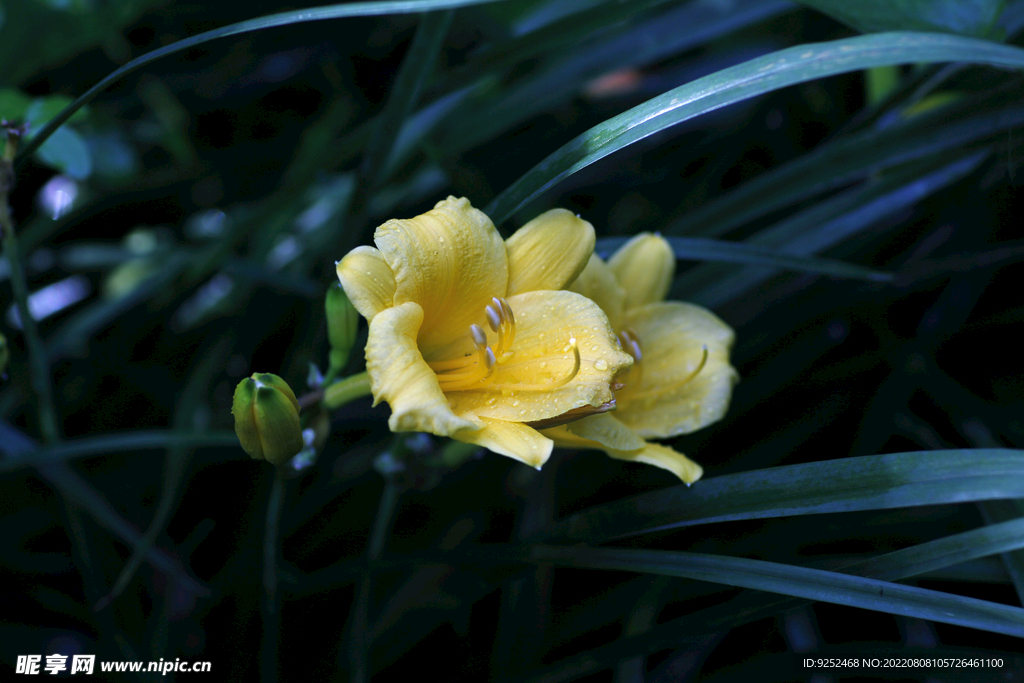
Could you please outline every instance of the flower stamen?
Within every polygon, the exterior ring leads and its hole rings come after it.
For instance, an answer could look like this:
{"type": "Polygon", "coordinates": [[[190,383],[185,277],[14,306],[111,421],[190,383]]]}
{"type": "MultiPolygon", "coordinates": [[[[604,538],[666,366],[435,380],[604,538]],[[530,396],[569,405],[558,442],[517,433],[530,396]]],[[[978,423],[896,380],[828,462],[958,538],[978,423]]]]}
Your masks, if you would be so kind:
{"type": "Polygon", "coordinates": [[[478,388],[482,391],[496,391],[505,392],[509,391],[513,392],[518,391],[548,391],[562,387],[574,379],[580,370],[581,364],[581,358],[576,338],[570,338],[569,342],[574,358],[574,366],[570,372],[561,379],[554,382],[546,383],[532,383],[498,384],[485,383],[478,388]]]}
{"type": "Polygon", "coordinates": [[[633,398],[655,394],[665,395],[674,391],[688,384],[694,380],[706,366],[709,356],[709,351],[707,345],[702,345],[702,358],[695,369],[682,379],[670,385],[666,386],[658,385],[650,387],[646,390],[630,394],[627,398],[633,398]]]}
{"type": "Polygon", "coordinates": [[[451,365],[454,361],[443,361],[428,365],[437,373],[440,386],[443,391],[454,391],[464,389],[490,377],[495,364],[495,358],[492,350],[487,344],[486,335],[478,325],[472,324],[470,328],[470,333],[477,350],[477,357],[471,361],[472,356],[467,356],[462,359],[455,360],[462,365],[451,365]],[[443,365],[450,366],[443,369],[458,370],[464,368],[472,368],[462,372],[438,372],[437,365],[443,365]]]}
{"type": "Polygon", "coordinates": [[[511,347],[515,338],[515,317],[511,307],[504,298],[495,297],[484,309],[488,326],[499,336],[494,349],[488,344],[486,333],[478,324],[470,325],[470,335],[477,352],[454,359],[426,362],[435,373],[442,391],[499,391],[503,393],[519,391],[549,391],[563,386],[575,378],[581,368],[581,359],[576,338],[570,338],[569,343],[574,359],[573,369],[561,379],[545,383],[493,384],[494,369],[497,364],[504,363],[514,355],[511,347]]]}

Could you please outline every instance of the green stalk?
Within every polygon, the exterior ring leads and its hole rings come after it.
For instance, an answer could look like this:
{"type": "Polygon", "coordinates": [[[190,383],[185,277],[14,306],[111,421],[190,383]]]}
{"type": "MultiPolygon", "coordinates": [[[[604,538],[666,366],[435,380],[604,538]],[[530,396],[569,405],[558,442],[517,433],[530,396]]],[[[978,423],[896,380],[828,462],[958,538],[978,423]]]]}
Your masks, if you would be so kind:
{"type": "Polygon", "coordinates": [[[365,372],[350,376],[331,385],[324,390],[323,404],[327,409],[334,409],[340,407],[351,401],[371,393],[370,383],[367,373],[365,372]]]}
{"type": "Polygon", "coordinates": [[[16,154],[20,132],[9,128],[3,158],[0,162],[0,230],[3,236],[3,253],[8,261],[13,293],[21,321],[29,357],[29,372],[32,386],[37,398],[37,407],[41,433],[44,441],[50,444],[59,441],[60,436],[53,398],[47,355],[39,334],[36,322],[30,313],[28,303],[28,288],[8,199],[14,183],[13,160],[16,154]]]}

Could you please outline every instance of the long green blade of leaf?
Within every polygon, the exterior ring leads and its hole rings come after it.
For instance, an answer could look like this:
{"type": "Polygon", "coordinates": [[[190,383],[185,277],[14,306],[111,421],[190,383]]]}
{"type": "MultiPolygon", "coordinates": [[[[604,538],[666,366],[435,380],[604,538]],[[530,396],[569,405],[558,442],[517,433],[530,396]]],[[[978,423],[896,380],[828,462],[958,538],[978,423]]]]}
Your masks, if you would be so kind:
{"type": "Polygon", "coordinates": [[[855,29],[864,32],[899,30],[945,31],[982,37],[989,36],[1005,0],[974,0],[968,3],[957,0],[859,0],[853,3],[846,0],[800,0],[801,4],[814,8],[855,29]]]}
{"type": "Polygon", "coordinates": [[[20,152],[19,159],[25,158],[33,152],[77,111],[118,80],[146,65],[163,57],[221,38],[277,27],[309,22],[351,17],[430,12],[493,2],[497,0],[382,0],[378,1],[337,4],[278,13],[240,22],[205,32],[152,51],[133,60],[113,72],[79,97],[48,123],[20,152]]]}
{"type": "Polygon", "coordinates": [[[770,468],[702,480],[690,488],[683,485],[655,491],[586,510],[555,523],[546,539],[598,542],[657,530],[727,521],[892,508],[1024,497],[1024,451],[1005,449],[961,449],[866,456],[770,468]]]}
{"type": "Polygon", "coordinates": [[[403,60],[383,112],[376,122],[375,128],[364,155],[363,175],[370,188],[376,188],[386,179],[387,161],[391,154],[403,124],[408,118],[419,97],[424,82],[432,74],[437,57],[450,27],[454,13],[450,10],[424,14],[412,42],[403,60]]]}
{"type": "Polygon", "coordinates": [[[780,594],[969,627],[1024,638],[1024,609],[880,580],[766,561],[695,553],[608,548],[538,546],[533,549],[535,559],[565,566],[647,573],[686,578],[754,589],[780,594]]]}
{"type": "MultiPolygon", "coordinates": [[[[894,166],[977,142],[1005,135],[1006,131],[1024,125],[1024,107],[1012,106],[957,120],[949,120],[962,112],[945,110],[883,129],[872,129],[827,143],[795,160],[764,173],[700,207],[681,216],[662,231],[667,234],[693,235],[717,237],[771,212],[894,166]]],[[[985,103],[970,100],[963,104],[965,110],[974,111],[985,103]]]]}
{"type": "MultiPolygon", "coordinates": [[[[667,648],[684,647],[688,637],[713,631],[725,631],[807,603],[801,598],[785,598],[757,591],[746,591],[731,600],[655,626],[645,634],[622,638],[597,650],[587,651],[555,663],[524,679],[532,683],[557,683],[601,670],[632,656],[648,654],[667,648]]],[[[895,581],[958,565],[964,562],[1024,547],[1024,519],[986,526],[874,557],[837,566],[833,569],[846,574],[888,581],[895,581]]]]}
{"type": "Polygon", "coordinates": [[[758,0],[738,0],[728,6],[700,3],[686,3],[649,20],[631,27],[623,33],[609,39],[567,49],[564,57],[536,75],[517,83],[480,107],[464,110],[456,126],[449,126],[440,137],[439,145],[457,151],[468,150],[573,97],[590,79],[625,68],[639,68],[662,60],[792,9],[790,3],[758,0]],[[678,26],[686,26],[688,30],[680,31],[678,26]]]}
{"type": "Polygon", "coordinates": [[[48,465],[65,461],[70,459],[143,449],[180,448],[195,448],[239,445],[237,437],[232,431],[219,431],[199,433],[185,433],[174,430],[141,430],[85,437],[40,448],[33,451],[19,452],[0,460],[0,472],[12,471],[23,467],[48,465]]]}
{"type": "MultiPolygon", "coordinates": [[[[67,499],[87,510],[97,523],[128,544],[133,546],[141,541],[142,535],[134,526],[118,514],[100,492],[94,488],[63,462],[52,463],[38,467],[37,472],[67,499]]],[[[147,559],[153,567],[178,581],[180,585],[196,595],[205,596],[212,594],[207,586],[193,578],[188,570],[177,560],[161,549],[153,547],[147,554],[147,559]]],[[[29,458],[39,448],[32,439],[4,421],[0,421],[0,453],[11,459],[29,458]]]]}
{"type": "MultiPolygon", "coordinates": [[[[667,237],[678,260],[706,261],[766,266],[776,268],[881,282],[893,280],[895,274],[878,271],[837,260],[787,254],[777,250],[740,243],[701,238],[691,238],[667,237]]],[[[605,238],[597,241],[596,251],[610,253],[626,242],[627,238],[605,238]]]]}
{"type": "Polygon", "coordinates": [[[1024,50],[971,38],[942,34],[900,32],[875,34],[823,43],[802,45],[773,53],[718,72],[671,90],[590,129],[554,152],[501,193],[485,210],[496,223],[501,223],[540,194],[574,173],[635,142],[669,127],[721,107],[791,85],[833,75],[879,66],[908,63],[954,61],[1024,69],[1024,50]]]}
{"type": "MultiPolygon", "coordinates": [[[[900,174],[869,186],[853,190],[817,204],[793,217],[760,232],[750,241],[756,244],[773,246],[782,253],[805,256],[823,251],[855,235],[885,217],[912,207],[926,197],[959,180],[976,168],[989,155],[985,149],[917,177],[916,173],[900,174]]],[[[744,268],[734,273],[724,274],[715,266],[704,266],[687,273],[677,284],[690,300],[712,308],[743,295],[775,274],[775,269],[756,266],[744,268]],[[691,283],[703,279],[708,283],[696,290],[691,283]]]]}

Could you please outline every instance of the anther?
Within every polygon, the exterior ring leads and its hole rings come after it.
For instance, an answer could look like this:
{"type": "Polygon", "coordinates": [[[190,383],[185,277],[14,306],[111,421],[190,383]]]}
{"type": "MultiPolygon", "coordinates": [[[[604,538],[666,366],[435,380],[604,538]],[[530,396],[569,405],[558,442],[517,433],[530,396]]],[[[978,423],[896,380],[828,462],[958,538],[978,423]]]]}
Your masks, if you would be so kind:
{"type": "Polygon", "coordinates": [[[490,327],[494,332],[498,332],[501,324],[502,320],[499,314],[492,306],[488,305],[485,309],[486,316],[490,327]]]}
{"type": "Polygon", "coordinates": [[[625,329],[619,335],[621,344],[626,352],[633,356],[636,362],[641,362],[643,358],[642,352],[639,341],[639,337],[631,329],[625,329]]]}
{"type": "Polygon", "coordinates": [[[475,324],[471,324],[470,329],[471,335],[475,345],[479,348],[487,347],[487,338],[482,328],[475,324]]]}
{"type": "Polygon", "coordinates": [[[492,369],[496,363],[496,359],[494,354],[490,347],[487,347],[485,353],[485,363],[488,370],[492,369]]]}
{"type": "Polygon", "coordinates": [[[498,300],[500,305],[503,310],[504,315],[512,325],[515,325],[515,317],[512,308],[504,298],[498,300]]]}

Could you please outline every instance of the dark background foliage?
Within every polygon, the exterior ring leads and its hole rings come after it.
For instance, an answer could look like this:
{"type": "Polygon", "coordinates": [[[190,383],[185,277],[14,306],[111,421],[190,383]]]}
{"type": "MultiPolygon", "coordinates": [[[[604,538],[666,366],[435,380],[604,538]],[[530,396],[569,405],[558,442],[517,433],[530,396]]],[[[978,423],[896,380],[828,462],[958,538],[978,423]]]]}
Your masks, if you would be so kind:
{"type": "MultiPolygon", "coordinates": [[[[727,613],[741,589],[709,582],[529,561],[518,544],[563,517],[630,496],[678,486],[668,472],[587,452],[557,452],[540,474],[501,456],[481,452],[453,471],[416,470],[388,488],[372,463],[383,450],[423,463],[444,446],[438,439],[397,439],[386,430],[387,408],[362,399],[335,412],[317,462],[276,487],[271,466],[251,460],[233,442],[230,402],[236,382],[253,371],[278,373],[303,394],[309,365],[327,362],[322,293],[335,278],[332,265],[387,218],[420,214],[449,193],[482,207],[572,137],[673,87],[783,48],[856,36],[856,30],[812,9],[780,3],[644,3],[619,23],[622,3],[568,3],[589,29],[543,51],[512,39],[558,3],[506,2],[458,9],[419,99],[425,105],[474,85],[378,187],[358,175],[374,118],[384,111],[420,15],[349,18],[290,25],[213,41],[153,63],[106,90],[71,127],[92,169],[75,180],[76,148],[67,142],[56,163],[34,156],[22,164],[10,198],[32,292],[71,278],[86,294],[38,322],[48,355],[61,434],[67,440],[153,430],[214,435],[194,443],[111,441],[73,459],[14,464],[16,451],[42,439],[25,341],[12,317],[9,268],[0,289],[12,359],[0,389],[4,590],[0,645],[5,668],[20,654],[93,653],[101,660],[177,658],[212,661],[212,680],[354,680],[350,638],[358,592],[368,585],[368,670],[377,681],[433,675],[448,680],[808,680],[804,656],[999,656],[1007,661],[1003,671],[900,671],[889,680],[1022,680],[1019,637],[817,601],[715,629],[703,609],[727,613]],[[369,537],[387,491],[400,492],[383,556],[370,584],[360,582],[369,537]],[[152,523],[163,500],[169,507],[149,556],[119,596],[109,598],[138,538],[152,523]],[[277,538],[270,537],[278,585],[268,598],[266,517],[273,491],[284,492],[277,538]],[[78,193],[71,209],[55,217],[53,179],[61,171],[78,193]],[[577,655],[614,644],[625,647],[593,668],[577,655]],[[715,29],[679,12],[693,5],[727,27],[715,29]]],[[[708,305],[738,332],[733,361],[742,378],[724,421],[673,443],[704,466],[706,480],[771,467],[888,453],[1020,446],[1024,440],[1021,345],[1020,133],[1008,124],[976,140],[875,166],[861,148],[791,183],[799,197],[776,206],[768,198],[731,199],[747,182],[891,121],[925,84],[948,97],[906,124],[907,136],[1019,102],[1020,74],[987,67],[920,65],[848,73],[769,92],[659,132],[564,180],[498,228],[505,234],[546,207],[563,206],[592,221],[601,239],[650,231],[752,242],[791,218],[846,234],[816,249],[808,232],[763,246],[832,257],[896,275],[882,282],[853,279],[681,260],[674,297],[708,305]],[[823,188],[813,182],[848,157],[855,172],[823,188]],[[928,176],[973,154],[946,182],[928,184],[928,176]],[[871,95],[868,80],[892,77],[894,89],[871,95]],[[737,219],[746,202],[760,212],[737,219]]],[[[15,34],[63,38],[4,47],[5,86],[32,97],[77,96],[127,60],[196,33],[288,8],[276,3],[125,3],[6,0],[0,43],[15,34]]],[[[889,509],[742,520],[663,530],[613,541],[615,547],[687,551],[820,567],[897,550],[1019,516],[1015,501],[985,502],[951,505],[906,501],[889,509]]],[[[908,579],[912,585],[1018,607],[1020,557],[991,555],[908,579]]],[[[882,672],[848,672],[844,680],[870,680],[882,672]]],[[[358,351],[347,370],[362,370],[358,351]]]]}

